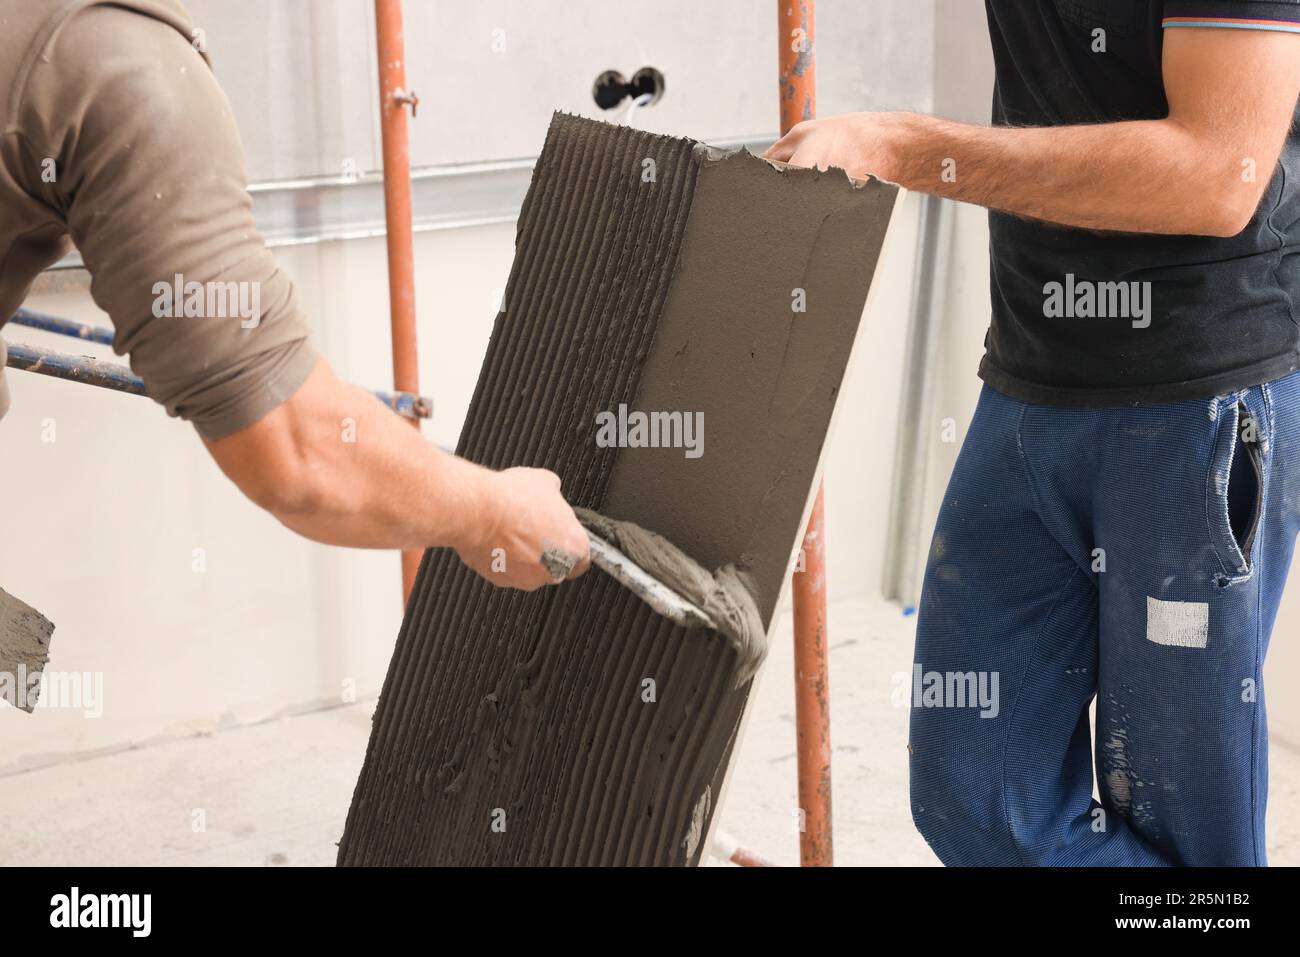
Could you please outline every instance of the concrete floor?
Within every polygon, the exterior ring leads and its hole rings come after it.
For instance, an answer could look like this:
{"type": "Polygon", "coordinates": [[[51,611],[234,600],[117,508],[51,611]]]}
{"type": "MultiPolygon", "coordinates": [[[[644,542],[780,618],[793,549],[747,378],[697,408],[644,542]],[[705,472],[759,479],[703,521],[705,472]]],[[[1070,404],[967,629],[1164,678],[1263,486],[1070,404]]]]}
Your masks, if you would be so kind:
{"type": "MultiPolygon", "coordinates": [[[[23,772],[0,778],[0,865],[331,865],[368,737],[373,700],[358,704],[23,772]]],[[[883,603],[834,605],[830,621],[836,863],[843,865],[933,865],[938,863],[911,826],[906,783],[906,710],[891,703],[892,676],[910,670],[912,619],[883,603]]],[[[790,621],[786,614],[777,623],[778,640],[763,675],[718,826],[747,847],[784,866],[798,863],[790,621]]],[[[1300,863],[1300,753],[1275,741],[1270,756],[1272,771],[1269,852],[1273,865],[1300,863]]]]}

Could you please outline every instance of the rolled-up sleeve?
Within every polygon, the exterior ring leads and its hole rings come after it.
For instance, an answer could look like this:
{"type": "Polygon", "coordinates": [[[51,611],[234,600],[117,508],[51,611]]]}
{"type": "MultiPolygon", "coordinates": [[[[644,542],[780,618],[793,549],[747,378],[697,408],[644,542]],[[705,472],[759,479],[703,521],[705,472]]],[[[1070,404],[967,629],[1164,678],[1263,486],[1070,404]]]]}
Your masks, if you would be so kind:
{"type": "Polygon", "coordinates": [[[114,351],[129,355],[131,367],[144,380],[149,395],[174,415],[190,420],[204,437],[214,439],[242,429],[266,415],[301,386],[317,359],[291,281],[280,269],[255,228],[246,181],[243,151],[230,105],[205,60],[175,27],[120,7],[96,6],[75,15],[29,78],[24,103],[28,130],[37,129],[57,160],[57,180],[47,188],[47,200],[58,207],[92,277],[91,295],[114,321],[114,351]]]}

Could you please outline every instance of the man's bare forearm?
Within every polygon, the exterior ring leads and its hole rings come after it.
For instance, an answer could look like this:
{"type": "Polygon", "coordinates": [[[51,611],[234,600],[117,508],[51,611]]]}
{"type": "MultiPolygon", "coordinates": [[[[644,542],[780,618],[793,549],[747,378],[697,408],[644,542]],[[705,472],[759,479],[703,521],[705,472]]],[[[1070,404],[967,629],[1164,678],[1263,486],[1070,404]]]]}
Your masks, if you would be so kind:
{"type": "Polygon", "coordinates": [[[495,583],[530,589],[553,579],[541,559],[544,551],[557,549],[570,556],[578,573],[586,567],[587,536],[560,492],[560,478],[545,470],[521,468],[492,471],[438,449],[367,392],[338,379],[323,359],[296,393],[259,422],[232,435],[206,443],[218,465],[246,495],[294,531],[318,542],[344,546],[393,549],[454,547],[466,563],[495,583]]]}
{"type": "MultiPolygon", "coordinates": [[[[306,537],[323,543],[366,548],[418,548],[461,545],[475,528],[491,528],[490,502],[482,487],[493,473],[445,452],[421,438],[420,434],[377,402],[364,403],[374,397],[354,386],[346,385],[354,408],[361,410],[355,417],[357,433],[366,432],[365,446],[337,441],[315,444],[310,460],[304,461],[296,482],[302,498],[289,498],[274,512],[285,525],[306,537]]],[[[350,423],[339,427],[340,434],[353,427],[350,423]]]]}
{"type": "Polygon", "coordinates": [[[855,176],[875,175],[910,188],[992,208],[1023,217],[1094,230],[1185,235],[1230,236],[1246,228],[1273,176],[1293,120],[1300,87],[1300,47],[1292,34],[1208,29],[1179,31],[1165,41],[1162,66],[1168,112],[1164,117],[1092,124],[1033,127],[981,126],[910,113],[852,113],[799,123],[765,154],[770,158],[806,167],[842,167],[855,176]]]}
{"type": "Polygon", "coordinates": [[[476,490],[474,471],[487,471],[439,450],[361,389],[336,379],[326,366],[316,370],[300,392],[261,422],[233,437],[209,444],[222,468],[253,499],[294,530],[319,542],[355,547],[412,548],[459,544],[468,528],[484,523],[486,504],[476,490]]]}
{"type": "Polygon", "coordinates": [[[1206,141],[1201,136],[1168,119],[1045,128],[985,127],[914,114],[885,114],[876,126],[883,138],[885,160],[878,174],[905,187],[1040,220],[1089,229],[1174,234],[1232,235],[1244,227],[1260,196],[1258,177],[1243,176],[1245,157],[1206,141]]]}

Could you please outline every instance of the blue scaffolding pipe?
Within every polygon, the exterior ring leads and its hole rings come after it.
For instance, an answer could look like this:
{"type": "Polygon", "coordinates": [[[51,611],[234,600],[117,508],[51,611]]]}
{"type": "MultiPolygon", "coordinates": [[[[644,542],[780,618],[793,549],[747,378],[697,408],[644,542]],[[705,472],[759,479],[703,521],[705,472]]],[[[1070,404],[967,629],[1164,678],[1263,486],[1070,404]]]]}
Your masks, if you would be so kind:
{"type": "Polygon", "coordinates": [[[88,324],[79,323],[58,317],[26,309],[21,307],[10,320],[14,324],[38,329],[49,332],[112,346],[114,335],[113,330],[88,324]]]}
{"type": "MultiPolygon", "coordinates": [[[[6,343],[8,355],[6,366],[13,368],[135,395],[147,395],[144,382],[125,365],[83,356],[74,356],[22,344],[6,343]]],[[[407,393],[393,393],[372,390],[373,395],[395,412],[409,418],[432,418],[432,399],[407,393]]],[[[24,322],[23,324],[62,334],[74,334],[79,338],[91,338],[80,333],[63,333],[60,329],[24,322]]],[[[96,331],[96,327],[83,327],[65,320],[55,320],[75,328],[96,331]]],[[[99,339],[89,339],[97,342],[104,341],[99,339]]]]}
{"type": "Polygon", "coordinates": [[[136,395],[146,395],[144,381],[133,374],[128,367],[119,364],[90,357],[67,355],[36,347],[13,343],[7,343],[8,358],[5,364],[9,367],[136,395]]]}

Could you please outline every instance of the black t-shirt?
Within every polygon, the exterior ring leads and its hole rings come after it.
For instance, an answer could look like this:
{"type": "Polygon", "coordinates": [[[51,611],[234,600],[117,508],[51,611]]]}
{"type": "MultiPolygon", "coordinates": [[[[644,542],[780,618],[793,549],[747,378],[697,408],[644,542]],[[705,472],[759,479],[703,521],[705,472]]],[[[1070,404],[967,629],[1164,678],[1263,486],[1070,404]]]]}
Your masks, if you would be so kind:
{"type": "MultiPolygon", "coordinates": [[[[1294,126],[1276,169],[1255,171],[1269,183],[1257,212],[1243,232],[1232,238],[1103,233],[1036,222],[997,212],[990,212],[992,317],[979,375],[994,388],[1020,399],[1041,404],[1098,407],[1216,396],[1278,378],[1300,367],[1300,334],[1296,306],[1300,283],[1300,140],[1294,126]]],[[[1212,27],[1300,32],[1300,0],[986,0],[996,71],[993,125],[1046,126],[1163,118],[1169,114],[1162,81],[1163,30],[1212,27]]]]}

